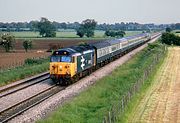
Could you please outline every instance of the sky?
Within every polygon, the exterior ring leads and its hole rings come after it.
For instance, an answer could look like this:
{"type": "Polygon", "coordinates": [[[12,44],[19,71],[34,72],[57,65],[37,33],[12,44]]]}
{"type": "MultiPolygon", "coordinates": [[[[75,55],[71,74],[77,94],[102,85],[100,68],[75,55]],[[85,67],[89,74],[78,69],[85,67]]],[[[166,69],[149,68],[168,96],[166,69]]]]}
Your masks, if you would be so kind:
{"type": "Polygon", "coordinates": [[[144,24],[144,23],[167,24],[180,22],[180,0],[0,0],[0,22],[28,22],[32,20],[40,20],[41,17],[47,17],[50,21],[65,22],[81,22],[86,19],[95,19],[99,23],[109,23],[132,22],[136,22],[144,24]]]}

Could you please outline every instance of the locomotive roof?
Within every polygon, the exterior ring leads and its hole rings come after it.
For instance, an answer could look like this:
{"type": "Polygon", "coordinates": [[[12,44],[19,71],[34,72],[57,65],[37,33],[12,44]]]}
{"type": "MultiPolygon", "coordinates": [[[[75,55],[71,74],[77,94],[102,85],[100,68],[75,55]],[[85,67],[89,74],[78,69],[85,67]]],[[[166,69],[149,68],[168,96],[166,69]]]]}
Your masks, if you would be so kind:
{"type": "Polygon", "coordinates": [[[100,42],[90,43],[90,45],[96,47],[98,49],[105,47],[110,46],[110,43],[107,41],[98,41],[100,42]]]}
{"type": "Polygon", "coordinates": [[[69,47],[72,49],[76,51],[81,53],[88,50],[92,50],[94,48],[92,46],[86,45],[78,45],[80,46],[75,46],[69,47]]]}
{"type": "Polygon", "coordinates": [[[63,48],[53,52],[53,55],[71,55],[79,53],[77,54],[81,53],[85,53],[84,52],[93,50],[93,47],[89,45],[82,45],[78,46],[74,46],[67,48],[63,48]]]}

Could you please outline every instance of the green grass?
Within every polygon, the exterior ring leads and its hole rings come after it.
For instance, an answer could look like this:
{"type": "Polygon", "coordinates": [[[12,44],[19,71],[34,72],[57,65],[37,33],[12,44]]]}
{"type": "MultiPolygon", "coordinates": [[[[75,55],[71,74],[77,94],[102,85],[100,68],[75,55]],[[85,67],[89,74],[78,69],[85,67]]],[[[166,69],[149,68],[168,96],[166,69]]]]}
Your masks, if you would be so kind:
{"type": "MultiPolygon", "coordinates": [[[[76,31],[74,30],[66,29],[68,30],[60,30],[56,32],[56,37],[54,38],[42,38],[39,34],[39,32],[34,32],[30,31],[24,32],[26,31],[22,32],[9,32],[17,38],[19,39],[26,38],[41,39],[46,39],[50,40],[49,39],[55,40],[59,39],[57,40],[62,39],[73,39],[71,38],[75,39],[74,38],[82,40],[81,39],[85,40],[83,39],[87,40],[86,39],[92,40],[97,39],[106,39],[108,38],[104,36],[104,32],[106,31],[96,30],[95,29],[95,33],[94,37],[90,38],[85,37],[81,38],[78,38],[80,37],[76,35],[76,31]]],[[[125,37],[128,36],[138,34],[143,32],[140,31],[126,31],[126,33],[125,37]]],[[[1,33],[6,33],[4,32],[0,32],[1,33]]]]}
{"type": "Polygon", "coordinates": [[[165,55],[156,66],[153,70],[151,75],[149,77],[144,83],[144,84],[139,91],[139,92],[134,95],[130,102],[125,109],[125,112],[121,115],[118,117],[116,122],[119,123],[129,123],[129,118],[130,120],[133,115],[133,111],[140,102],[143,97],[145,96],[146,92],[148,89],[153,83],[152,83],[155,78],[156,74],[159,72],[160,68],[162,65],[167,55],[167,52],[165,55]]]}
{"type": "Polygon", "coordinates": [[[139,78],[143,76],[143,72],[145,68],[150,65],[154,57],[153,56],[157,53],[161,51],[161,45],[158,46],[160,47],[157,47],[149,52],[148,48],[145,49],[132,58],[132,59],[112,72],[112,74],[101,79],[93,86],[92,86],[84,92],[82,93],[78,96],[71,100],[72,101],[67,103],[62,107],[61,107],[52,114],[47,118],[37,122],[40,123],[47,123],[51,122],[56,123],[97,123],[102,122],[103,117],[106,115],[108,110],[115,104],[119,103],[119,100],[128,90],[139,78]]]}
{"type": "Polygon", "coordinates": [[[47,71],[48,71],[49,65],[49,59],[45,59],[44,61],[40,61],[40,64],[26,64],[20,67],[12,68],[14,69],[7,70],[0,72],[0,86],[2,86],[12,82],[15,81],[25,78],[29,76],[30,76],[40,73],[47,71]]]}

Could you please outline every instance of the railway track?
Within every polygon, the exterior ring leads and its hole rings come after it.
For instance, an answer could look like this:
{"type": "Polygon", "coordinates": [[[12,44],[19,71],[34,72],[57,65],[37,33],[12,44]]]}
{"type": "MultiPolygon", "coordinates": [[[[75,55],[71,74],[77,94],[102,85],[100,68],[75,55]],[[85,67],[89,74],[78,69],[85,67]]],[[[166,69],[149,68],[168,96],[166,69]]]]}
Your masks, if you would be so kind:
{"type": "Polygon", "coordinates": [[[42,102],[48,98],[52,96],[60,91],[64,90],[66,88],[64,87],[56,86],[55,84],[46,89],[41,91],[41,92],[38,93],[33,95],[30,97],[21,101],[9,106],[10,107],[3,108],[5,109],[0,110],[0,123],[4,123],[15,117],[19,115],[25,111],[42,102]]]}
{"type": "MultiPolygon", "coordinates": [[[[49,85],[48,88],[42,89],[40,92],[33,94],[29,97],[19,101],[16,101],[10,105],[7,106],[3,108],[2,106],[0,109],[0,123],[2,123],[6,122],[15,117],[19,115],[25,111],[40,103],[50,97],[62,90],[66,88],[64,87],[56,86],[56,84],[51,84],[53,85],[49,85]]],[[[48,81],[49,77],[49,73],[47,72],[45,73],[37,75],[39,76],[32,77],[29,79],[17,82],[11,85],[0,89],[0,99],[5,98],[19,92],[24,90],[27,88],[29,88],[34,85],[44,83],[42,82],[48,81]]],[[[16,98],[18,95],[17,93],[17,95],[16,98]]]]}
{"type": "Polygon", "coordinates": [[[44,81],[45,80],[49,79],[49,73],[47,72],[42,74],[41,74],[35,77],[30,78],[30,79],[18,82],[10,86],[8,86],[4,88],[0,89],[0,98],[5,97],[3,96],[7,96],[16,92],[24,89],[36,84],[44,81]]]}

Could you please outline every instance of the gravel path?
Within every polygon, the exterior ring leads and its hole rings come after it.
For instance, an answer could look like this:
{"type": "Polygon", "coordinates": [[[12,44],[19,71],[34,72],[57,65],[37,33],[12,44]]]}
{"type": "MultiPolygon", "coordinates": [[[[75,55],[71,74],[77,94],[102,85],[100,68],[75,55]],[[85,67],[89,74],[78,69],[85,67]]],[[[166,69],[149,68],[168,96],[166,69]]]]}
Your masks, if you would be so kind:
{"type": "Polygon", "coordinates": [[[30,97],[33,95],[37,94],[43,90],[47,89],[48,88],[52,85],[52,83],[50,79],[49,79],[45,81],[34,85],[27,88],[19,91],[10,95],[0,98],[0,110],[2,110],[16,103],[21,102],[21,101],[30,97]]]}
{"type": "Polygon", "coordinates": [[[130,122],[133,123],[180,123],[180,47],[172,47],[167,49],[169,50],[168,55],[168,56],[165,61],[160,70],[153,81],[152,85],[148,90],[144,97],[135,109],[133,113],[132,119],[130,119],[130,122]]]}
{"type": "MultiPolygon", "coordinates": [[[[34,107],[25,112],[21,115],[15,118],[8,122],[13,123],[17,122],[20,123],[29,123],[37,121],[37,120],[47,116],[49,114],[58,107],[63,105],[66,101],[68,101],[79,94],[81,92],[87,89],[88,87],[88,86],[92,85],[99,79],[105,76],[110,74],[113,70],[127,61],[133,56],[147,46],[147,44],[146,44],[142,46],[129,53],[113,62],[96,71],[90,75],[82,79],[76,83],[68,87],[64,90],[58,93],[52,97],[41,103],[42,104],[37,105],[34,107]]],[[[153,42],[157,39],[154,39],[150,42],[153,42]]]]}

